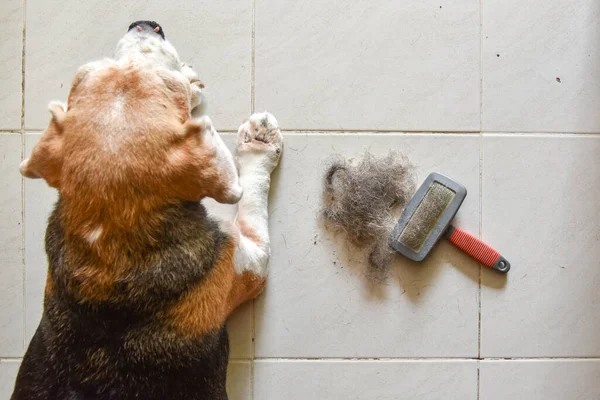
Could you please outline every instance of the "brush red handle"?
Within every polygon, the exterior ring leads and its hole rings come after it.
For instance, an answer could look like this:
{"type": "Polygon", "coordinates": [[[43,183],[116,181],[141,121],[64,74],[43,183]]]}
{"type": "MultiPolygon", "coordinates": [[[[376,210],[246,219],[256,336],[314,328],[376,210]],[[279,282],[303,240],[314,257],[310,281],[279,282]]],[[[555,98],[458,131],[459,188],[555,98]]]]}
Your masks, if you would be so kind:
{"type": "Polygon", "coordinates": [[[457,228],[451,227],[448,238],[454,245],[487,267],[492,268],[505,273],[509,271],[510,267],[510,263],[493,248],[471,234],[461,229],[457,228]]]}

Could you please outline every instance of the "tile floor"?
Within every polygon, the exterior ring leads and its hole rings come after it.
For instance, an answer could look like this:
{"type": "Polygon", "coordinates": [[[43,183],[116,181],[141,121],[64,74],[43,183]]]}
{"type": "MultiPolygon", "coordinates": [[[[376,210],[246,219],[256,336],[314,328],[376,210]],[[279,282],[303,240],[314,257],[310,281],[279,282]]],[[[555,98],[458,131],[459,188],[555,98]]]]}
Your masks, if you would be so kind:
{"type": "MultiPolygon", "coordinates": [[[[149,1],[3,0],[0,4],[0,157],[0,400],[8,399],[19,362],[40,317],[46,261],[42,243],[47,215],[57,194],[42,182],[21,179],[16,166],[28,154],[48,120],[47,102],[66,97],[74,71],[82,63],[108,55],[132,19],[157,19],[182,56],[192,64],[206,84],[210,114],[221,131],[232,131],[252,110],[272,110],[286,130],[286,152],[274,177],[271,200],[272,270],[268,289],[255,303],[241,308],[229,322],[232,348],[229,387],[231,400],[322,399],[599,400],[600,396],[600,208],[600,3],[596,0],[488,0],[326,1],[310,0],[149,1]],[[316,216],[320,201],[321,174],[328,159],[337,154],[356,157],[367,149],[383,155],[391,148],[403,151],[417,166],[420,180],[434,169],[454,177],[468,187],[469,195],[458,216],[458,224],[496,245],[514,265],[507,278],[486,270],[443,243],[422,266],[398,259],[393,279],[384,287],[366,284],[358,256],[325,231],[316,216]]],[[[227,215],[232,209],[218,206],[216,213],[227,215]]]]}

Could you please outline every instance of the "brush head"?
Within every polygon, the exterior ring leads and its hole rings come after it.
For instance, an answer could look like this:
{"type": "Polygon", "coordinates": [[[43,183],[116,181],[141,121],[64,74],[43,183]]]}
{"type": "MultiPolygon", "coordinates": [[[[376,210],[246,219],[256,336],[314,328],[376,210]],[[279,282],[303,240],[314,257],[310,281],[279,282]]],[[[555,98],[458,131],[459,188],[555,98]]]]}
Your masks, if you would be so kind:
{"type": "Polygon", "coordinates": [[[441,237],[445,233],[467,194],[466,188],[455,181],[443,175],[436,173],[431,173],[410,201],[402,214],[389,239],[390,246],[395,250],[410,259],[416,261],[422,261],[441,237]]]}

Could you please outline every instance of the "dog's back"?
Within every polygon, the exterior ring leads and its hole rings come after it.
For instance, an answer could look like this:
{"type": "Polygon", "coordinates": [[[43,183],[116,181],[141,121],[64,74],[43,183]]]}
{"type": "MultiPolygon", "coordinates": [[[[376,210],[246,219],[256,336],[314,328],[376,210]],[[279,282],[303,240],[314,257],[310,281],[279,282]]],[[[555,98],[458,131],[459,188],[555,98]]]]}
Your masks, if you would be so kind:
{"type": "Polygon", "coordinates": [[[77,260],[92,257],[84,243],[73,242],[66,237],[60,221],[61,205],[60,199],[49,221],[46,239],[46,247],[50,263],[43,318],[25,357],[18,379],[13,399],[226,399],[225,382],[228,353],[228,340],[225,328],[219,328],[200,337],[181,338],[168,316],[169,310],[183,295],[207,277],[215,266],[216,257],[230,241],[207,216],[200,203],[182,203],[169,208],[155,247],[150,248],[136,260],[137,265],[117,283],[116,294],[109,301],[91,304],[82,303],[78,293],[85,282],[81,280],[77,260]]]}

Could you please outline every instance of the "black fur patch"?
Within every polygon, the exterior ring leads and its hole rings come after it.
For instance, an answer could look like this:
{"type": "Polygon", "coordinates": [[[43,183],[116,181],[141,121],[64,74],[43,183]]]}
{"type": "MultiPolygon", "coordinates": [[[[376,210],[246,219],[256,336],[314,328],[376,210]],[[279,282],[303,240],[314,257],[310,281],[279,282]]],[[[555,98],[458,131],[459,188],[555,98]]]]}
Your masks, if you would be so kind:
{"type": "Polygon", "coordinates": [[[163,28],[158,23],[154,21],[141,20],[131,23],[127,31],[129,32],[130,30],[134,28],[138,25],[145,25],[150,26],[154,30],[157,26],[160,30],[156,33],[159,34],[165,40],[165,36],[163,28]]]}
{"type": "Polygon", "coordinates": [[[196,338],[189,339],[178,336],[164,321],[164,310],[205,278],[222,247],[229,239],[207,215],[203,206],[198,203],[181,203],[166,209],[166,218],[158,237],[160,245],[149,249],[141,257],[139,267],[120,282],[117,292],[109,301],[91,304],[80,301],[77,296],[79,282],[73,276],[79,265],[73,265],[68,256],[79,245],[65,235],[60,221],[61,203],[60,198],[50,218],[46,234],[46,247],[49,263],[49,273],[56,287],[45,296],[42,320],[24,356],[11,400],[89,399],[104,400],[142,399],[147,400],[226,400],[226,376],[229,352],[228,338],[225,326],[196,338]]]}

